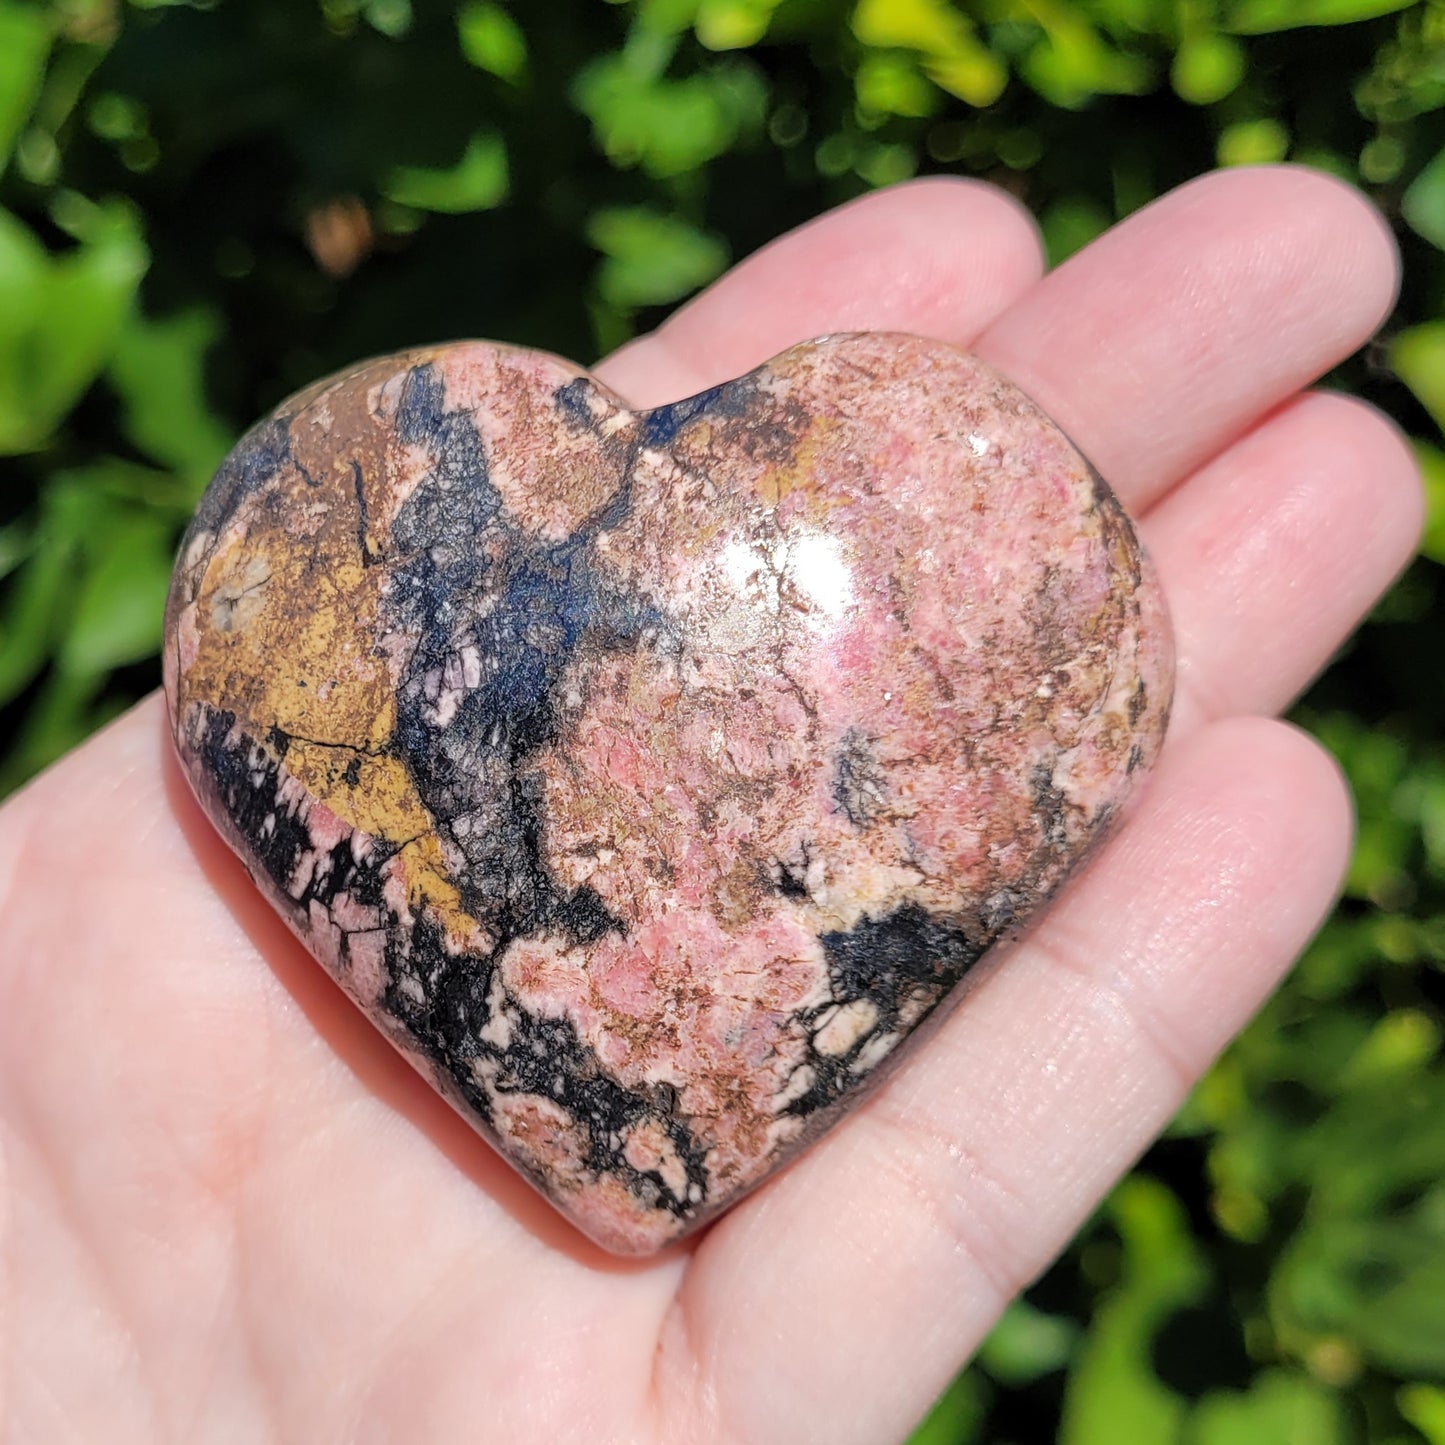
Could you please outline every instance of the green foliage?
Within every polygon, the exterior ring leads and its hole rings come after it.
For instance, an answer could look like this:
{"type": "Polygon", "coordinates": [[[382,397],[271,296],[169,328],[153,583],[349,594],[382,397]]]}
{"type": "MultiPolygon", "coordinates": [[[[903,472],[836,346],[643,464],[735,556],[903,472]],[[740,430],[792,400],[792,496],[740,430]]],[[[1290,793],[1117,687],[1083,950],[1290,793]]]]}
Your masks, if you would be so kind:
{"type": "Polygon", "coordinates": [[[120,339],[148,259],[134,219],[125,207],[97,208],[74,197],[60,197],[52,220],[65,220],[79,244],[61,255],[52,255],[16,217],[0,214],[0,377],[0,455],[32,451],[43,446],[89,388],[120,339]]]}
{"type": "Polygon", "coordinates": [[[1187,1437],[1191,1445],[1343,1445],[1352,1437],[1338,1396],[1305,1374],[1265,1369],[1245,1391],[1218,1392],[1205,1397],[1194,1414],[1187,1437]]]}
{"type": "Polygon", "coordinates": [[[506,198],[509,186],[507,153],[504,140],[494,133],[480,132],[471,137],[462,156],[453,167],[441,168],[402,166],[395,169],[383,190],[384,196],[402,206],[442,213],[459,213],[489,209],[501,204],[506,198]]]}
{"type": "Polygon", "coordinates": [[[1056,262],[1159,193],[1210,166],[1289,158],[1322,166],[1365,187],[1395,224],[1407,268],[1400,308],[1385,340],[1335,379],[1388,409],[1413,436],[1431,512],[1422,555],[1300,710],[1343,764],[1359,798],[1359,839],[1343,902],[1289,983],[1203,1083],[1172,1128],[1054,1269],[1007,1316],[915,1437],[920,1445],[1061,1440],[1070,1445],[1445,1445],[1445,1086],[1440,1009],[1445,958],[1445,673],[1440,666],[1445,488],[1445,2],[1431,0],[482,0],[0,0],[0,790],[19,783],[155,681],[162,597],[177,531],[230,438],[288,391],[363,354],[458,334],[488,335],[586,358],[629,337],[776,232],[872,185],[939,170],[999,180],[1034,208],[1056,262]]]}
{"type": "Polygon", "coordinates": [[[728,260],[724,244],[677,217],[644,207],[612,207],[595,212],[588,222],[587,236],[604,258],[596,277],[601,298],[620,311],[672,301],[693,291],[722,272],[728,260]]]}
{"type": "Polygon", "coordinates": [[[1227,8],[1225,22],[1228,28],[1241,33],[1266,33],[1310,26],[1342,25],[1396,12],[1410,7],[1414,0],[1239,0],[1227,8]]]}
{"type": "Polygon", "coordinates": [[[1429,1445],[1445,1445],[1445,1390],[1421,1384],[1404,1387],[1399,1394],[1399,1405],[1402,1415],[1414,1426],[1429,1445]]]}
{"type": "Polygon", "coordinates": [[[7,3],[0,11],[0,165],[7,160],[16,136],[28,117],[43,74],[51,40],[50,27],[42,12],[7,3]]]}
{"type": "Polygon", "coordinates": [[[458,36],[462,52],[470,63],[507,81],[520,81],[527,67],[527,47],[525,34],[507,12],[498,5],[479,0],[479,3],[462,4],[457,13],[458,36]]]}
{"type": "Polygon", "coordinates": [[[1150,1344],[1168,1318],[1200,1300],[1207,1280],[1182,1207],[1173,1194],[1156,1180],[1141,1176],[1128,1179],[1116,1190],[1105,1211],[1118,1231],[1120,1250],[1118,1283],[1096,1310],[1090,1334],[1079,1349],[1068,1383],[1059,1438],[1061,1445],[1087,1445],[1108,1439],[1164,1440],[1177,1438],[1186,1415],[1186,1403],[1152,1370],[1150,1344]]]}
{"type": "Polygon", "coordinates": [[[1445,150],[1442,150],[1415,178],[1401,198],[1401,212],[1404,219],[1415,231],[1439,248],[1445,249],[1445,150]]]}

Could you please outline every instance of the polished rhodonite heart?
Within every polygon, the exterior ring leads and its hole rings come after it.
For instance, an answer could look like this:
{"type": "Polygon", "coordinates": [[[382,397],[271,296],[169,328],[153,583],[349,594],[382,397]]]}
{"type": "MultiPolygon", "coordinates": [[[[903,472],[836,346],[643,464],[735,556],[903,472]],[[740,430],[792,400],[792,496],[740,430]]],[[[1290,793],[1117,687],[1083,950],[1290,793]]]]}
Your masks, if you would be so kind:
{"type": "Polygon", "coordinates": [[[242,440],[212,482],[184,541],[167,614],[166,685],[178,751],[200,801],[276,909],[392,1042],[571,1220],[609,1250],[642,1253],[685,1234],[736,1200],[854,1103],[993,943],[1050,896],[1117,814],[1159,749],[1172,689],[1171,645],[1159,590],[1120,505],[1063,434],[1006,379],[954,348],[902,335],[844,335],[797,346],[741,379],[653,412],[632,412],[593,379],[551,356],[478,343],[419,350],[371,362],[301,393],[242,440]]]}

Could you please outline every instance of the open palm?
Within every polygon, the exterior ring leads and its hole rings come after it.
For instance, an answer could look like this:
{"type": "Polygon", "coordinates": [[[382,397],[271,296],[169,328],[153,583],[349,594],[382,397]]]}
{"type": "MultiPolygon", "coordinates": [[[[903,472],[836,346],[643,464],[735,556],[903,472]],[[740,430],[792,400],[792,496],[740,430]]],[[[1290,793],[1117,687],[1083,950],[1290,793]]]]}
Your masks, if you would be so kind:
{"type": "Polygon", "coordinates": [[[1420,512],[1410,455],[1387,422],[1358,402],[1299,390],[1363,341],[1389,309],[1396,269],[1387,232],[1356,194],[1308,171],[1268,169],[1207,176],[1132,218],[1044,280],[1031,224],[1002,192],[968,182],[926,181],[870,196],[780,240],[598,372],[634,405],[657,405],[743,372],[796,340],[839,329],[908,330],[971,346],[1029,391],[1095,462],[1139,521],[1175,615],[1180,693],[1162,763],[1133,818],[1044,920],[880,1092],[803,1159],[690,1244],[643,1263],[606,1257],[566,1226],[408,1069],[274,918],[188,797],[151,698],[0,811],[0,1437],[18,1442],[222,1441],[879,1442],[901,1439],[1013,1294],[1047,1263],[1287,966],[1325,910],[1347,854],[1348,804],[1332,764],[1304,736],[1267,719],[1314,673],[1409,553],[1420,512]]]}

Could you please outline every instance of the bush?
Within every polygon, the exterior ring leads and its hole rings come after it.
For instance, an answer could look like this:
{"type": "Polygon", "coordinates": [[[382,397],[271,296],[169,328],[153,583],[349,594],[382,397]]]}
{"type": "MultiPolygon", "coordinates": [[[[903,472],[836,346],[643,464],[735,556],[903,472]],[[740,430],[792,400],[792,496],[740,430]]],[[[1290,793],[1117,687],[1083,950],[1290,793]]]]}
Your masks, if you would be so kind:
{"type": "Polygon", "coordinates": [[[1361,184],[1396,223],[1408,270],[1392,332],[1334,379],[1390,410],[1416,438],[1433,504],[1424,552],[1298,714],[1342,759],[1360,800],[1360,838],[1344,901],[1289,984],[1203,1083],[1174,1126],[1056,1267],[1011,1312],[918,1434],[917,1440],[1310,1444],[1445,1441],[1445,1092],[1439,1010],[1445,954],[1445,765],[1440,593],[1445,544],[1445,7],[1435,0],[981,0],[954,9],[946,0],[460,0],[0,1],[0,766],[0,790],[14,786],[152,685],[171,547],[207,476],[239,428],[297,386],[360,355],[464,333],[540,345],[584,360],[622,341],[776,232],[866,188],[935,170],[988,176],[1033,207],[1057,260],[1161,191],[1211,166],[1292,157],[1361,184]]]}

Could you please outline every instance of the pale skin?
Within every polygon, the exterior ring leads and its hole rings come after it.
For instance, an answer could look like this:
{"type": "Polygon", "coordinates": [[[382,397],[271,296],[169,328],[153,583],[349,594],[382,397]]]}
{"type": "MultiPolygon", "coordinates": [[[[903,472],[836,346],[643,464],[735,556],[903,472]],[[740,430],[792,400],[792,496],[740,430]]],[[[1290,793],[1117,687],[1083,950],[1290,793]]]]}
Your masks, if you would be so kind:
{"type": "Polygon", "coordinates": [[[1390,423],[1361,403],[1303,388],[1371,336],[1393,303],[1397,260],[1384,225],[1357,195],[1322,175],[1278,169],[1214,174],[1163,198],[1044,279],[1033,225],[1005,194],[979,183],[931,180],[877,193],[782,238],[598,370],[635,405],[658,404],[743,372],[800,338],[846,329],[911,330],[972,347],[1029,391],[1092,458],[1137,520],[1170,598],[1181,664],[1175,714],[1161,764],[1130,820],[1046,917],[882,1089],[823,1142],[699,1238],[644,1263],[603,1256],[553,1214],[383,1042],[272,915],[186,794],[151,697],[0,810],[0,1439],[9,1442],[587,1442],[591,1445],[878,1445],[903,1439],[1014,1294],[1045,1267],[1284,973],[1328,908],[1348,855],[1351,809],[1336,767],[1309,738],[1270,717],[1308,682],[1409,556],[1421,519],[1411,455],[1390,423]]]}

